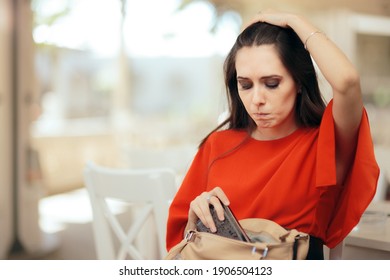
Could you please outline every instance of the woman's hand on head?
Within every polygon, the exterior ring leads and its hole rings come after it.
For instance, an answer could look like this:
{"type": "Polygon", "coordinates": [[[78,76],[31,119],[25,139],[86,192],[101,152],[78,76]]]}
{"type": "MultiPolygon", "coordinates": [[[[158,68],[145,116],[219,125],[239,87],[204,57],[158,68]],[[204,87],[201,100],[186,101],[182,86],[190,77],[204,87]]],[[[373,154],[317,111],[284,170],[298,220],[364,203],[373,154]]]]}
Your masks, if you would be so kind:
{"type": "Polygon", "coordinates": [[[259,22],[263,22],[282,27],[287,28],[285,27],[289,27],[289,23],[292,17],[295,17],[295,15],[290,13],[281,12],[274,10],[270,9],[266,9],[268,10],[258,12],[249,23],[245,26],[245,28],[254,23],[259,22]]]}
{"type": "Polygon", "coordinates": [[[217,215],[220,220],[224,220],[224,212],[222,207],[221,202],[226,205],[229,205],[229,201],[226,195],[220,187],[216,187],[208,192],[204,192],[198,196],[190,203],[190,207],[188,216],[188,220],[187,229],[195,229],[199,218],[205,226],[209,228],[213,232],[217,231],[216,230],[215,224],[211,215],[209,206],[212,204],[216,211],[217,215]]]}

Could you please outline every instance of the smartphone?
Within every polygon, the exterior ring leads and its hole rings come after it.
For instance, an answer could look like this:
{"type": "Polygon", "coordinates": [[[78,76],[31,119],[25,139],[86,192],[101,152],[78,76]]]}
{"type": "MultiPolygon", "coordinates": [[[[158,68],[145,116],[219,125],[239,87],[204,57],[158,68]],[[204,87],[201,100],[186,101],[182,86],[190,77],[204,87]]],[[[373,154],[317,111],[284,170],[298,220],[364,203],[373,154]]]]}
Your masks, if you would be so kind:
{"type": "Polygon", "coordinates": [[[198,220],[197,225],[197,230],[201,232],[207,232],[234,239],[243,241],[248,242],[252,242],[245,231],[240,224],[229,207],[221,203],[223,207],[224,211],[224,215],[225,219],[222,221],[220,221],[215,210],[214,206],[210,203],[210,212],[213,218],[217,231],[213,233],[202,223],[200,219],[198,220]]]}

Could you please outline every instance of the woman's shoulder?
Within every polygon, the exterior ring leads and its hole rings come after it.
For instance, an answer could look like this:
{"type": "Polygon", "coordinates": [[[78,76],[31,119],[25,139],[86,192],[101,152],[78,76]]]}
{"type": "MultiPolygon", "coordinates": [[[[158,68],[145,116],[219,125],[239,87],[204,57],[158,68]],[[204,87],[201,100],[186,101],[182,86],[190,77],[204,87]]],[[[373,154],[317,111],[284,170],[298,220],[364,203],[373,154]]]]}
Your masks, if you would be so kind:
{"type": "Polygon", "coordinates": [[[246,139],[248,138],[248,134],[246,130],[226,129],[224,130],[219,130],[211,133],[203,144],[202,146],[211,148],[213,150],[218,150],[222,149],[222,150],[236,146],[241,143],[246,139]]]}

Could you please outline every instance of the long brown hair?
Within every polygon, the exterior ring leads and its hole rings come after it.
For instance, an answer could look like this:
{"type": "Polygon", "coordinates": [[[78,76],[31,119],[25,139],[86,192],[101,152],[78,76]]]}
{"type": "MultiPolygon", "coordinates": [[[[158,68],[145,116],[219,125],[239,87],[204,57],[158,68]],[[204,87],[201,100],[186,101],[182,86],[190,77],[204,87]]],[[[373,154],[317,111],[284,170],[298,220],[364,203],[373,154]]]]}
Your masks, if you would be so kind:
{"type": "Polygon", "coordinates": [[[203,139],[200,146],[206,141],[209,135],[225,126],[229,129],[247,130],[250,134],[256,125],[247,113],[238,93],[237,83],[236,60],[237,51],[244,47],[259,46],[264,44],[275,45],[276,49],[283,64],[292,76],[300,92],[297,96],[295,114],[298,125],[304,127],[317,127],[320,123],[326,106],[319,88],[316,72],[311,58],[309,53],[304,47],[300,39],[292,29],[280,27],[266,23],[258,22],[247,27],[237,38],[235,43],[226,58],[224,64],[224,77],[230,114],[222,123],[203,139]]]}

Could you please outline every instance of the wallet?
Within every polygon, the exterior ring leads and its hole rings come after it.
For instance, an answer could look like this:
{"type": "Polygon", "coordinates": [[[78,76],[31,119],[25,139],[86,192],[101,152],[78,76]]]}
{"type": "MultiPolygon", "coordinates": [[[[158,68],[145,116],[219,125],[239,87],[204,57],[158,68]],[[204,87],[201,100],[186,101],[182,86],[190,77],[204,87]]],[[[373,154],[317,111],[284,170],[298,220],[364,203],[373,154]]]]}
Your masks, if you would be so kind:
{"type": "Polygon", "coordinates": [[[206,232],[216,234],[225,237],[243,241],[248,242],[252,242],[238,221],[229,207],[221,203],[221,204],[224,209],[224,215],[225,219],[221,222],[219,219],[213,205],[210,203],[210,212],[213,218],[217,231],[213,233],[202,223],[200,219],[198,220],[197,225],[197,230],[200,232],[206,232]]]}

